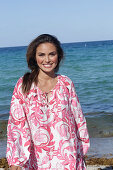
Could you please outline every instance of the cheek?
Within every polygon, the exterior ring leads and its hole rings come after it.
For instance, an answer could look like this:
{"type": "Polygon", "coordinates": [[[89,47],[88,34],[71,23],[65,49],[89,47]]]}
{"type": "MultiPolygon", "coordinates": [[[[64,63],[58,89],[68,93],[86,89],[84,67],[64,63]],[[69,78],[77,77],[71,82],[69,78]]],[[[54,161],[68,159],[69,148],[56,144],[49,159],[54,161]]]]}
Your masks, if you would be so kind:
{"type": "Polygon", "coordinates": [[[42,63],[42,59],[40,58],[36,58],[37,64],[41,64],[42,63]]]}
{"type": "Polygon", "coordinates": [[[53,62],[57,64],[58,62],[58,57],[56,57],[52,59],[53,62]]]}

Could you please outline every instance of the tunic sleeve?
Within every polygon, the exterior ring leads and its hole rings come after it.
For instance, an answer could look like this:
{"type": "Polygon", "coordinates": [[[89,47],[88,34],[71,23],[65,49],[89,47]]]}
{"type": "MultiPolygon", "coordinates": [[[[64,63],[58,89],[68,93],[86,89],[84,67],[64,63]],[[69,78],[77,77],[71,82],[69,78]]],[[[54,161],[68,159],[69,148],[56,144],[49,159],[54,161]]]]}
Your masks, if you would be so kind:
{"type": "Polygon", "coordinates": [[[21,87],[22,83],[22,79],[19,79],[19,80],[16,85],[14,89],[14,90],[11,102],[10,113],[7,129],[7,149],[6,158],[7,156],[8,163],[11,167],[11,165],[21,166],[21,167],[26,163],[29,158],[30,152],[30,146],[31,142],[30,131],[26,116],[24,107],[25,105],[24,99],[24,95],[22,93],[21,87]]]}
{"type": "Polygon", "coordinates": [[[78,153],[79,155],[83,157],[87,152],[90,145],[89,141],[89,137],[87,127],[85,118],[82,111],[81,106],[79,102],[79,100],[77,96],[73,82],[72,81],[71,88],[71,96],[70,98],[71,102],[70,100],[71,104],[71,111],[73,114],[75,119],[76,129],[76,133],[78,141],[78,147],[77,145],[78,153]]]}

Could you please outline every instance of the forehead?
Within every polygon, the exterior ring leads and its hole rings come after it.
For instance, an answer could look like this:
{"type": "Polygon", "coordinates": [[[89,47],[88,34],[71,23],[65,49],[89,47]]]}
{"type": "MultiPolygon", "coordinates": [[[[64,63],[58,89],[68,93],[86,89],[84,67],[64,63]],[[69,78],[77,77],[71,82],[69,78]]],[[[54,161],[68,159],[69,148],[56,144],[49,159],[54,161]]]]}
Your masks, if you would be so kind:
{"type": "Polygon", "coordinates": [[[47,43],[49,42],[45,43],[42,43],[37,47],[36,51],[56,51],[56,48],[54,44],[52,43],[47,43]]]}

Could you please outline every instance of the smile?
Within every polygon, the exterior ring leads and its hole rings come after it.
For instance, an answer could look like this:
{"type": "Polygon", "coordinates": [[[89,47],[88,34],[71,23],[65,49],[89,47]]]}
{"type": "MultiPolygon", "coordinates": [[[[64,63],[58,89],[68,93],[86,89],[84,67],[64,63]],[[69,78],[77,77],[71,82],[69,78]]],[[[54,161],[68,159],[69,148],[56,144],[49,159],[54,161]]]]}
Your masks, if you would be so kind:
{"type": "Polygon", "coordinates": [[[53,65],[51,64],[44,64],[42,65],[46,68],[49,68],[53,65]]]}

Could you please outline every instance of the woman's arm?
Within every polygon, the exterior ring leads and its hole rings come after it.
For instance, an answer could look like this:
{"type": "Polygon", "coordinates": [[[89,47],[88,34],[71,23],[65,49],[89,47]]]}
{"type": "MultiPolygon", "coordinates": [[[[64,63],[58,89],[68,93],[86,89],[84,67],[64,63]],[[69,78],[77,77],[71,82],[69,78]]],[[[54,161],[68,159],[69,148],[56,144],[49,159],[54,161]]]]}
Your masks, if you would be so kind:
{"type": "Polygon", "coordinates": [[[71,108],[71,112],[72,112],[75,119],[77,132],[78,144],[79,151],[77,151],[81,153],[79,154],[83,157],[87,152],[90,145],[89,141],[89,137],[86,123],[86,120],[83,114],[81,106],[77,95],[75,89],[73,82],[72,81],[71,87],[70,102],[71,108]]]}
{"type": "Polygon", "coordinates": [[[7,130],[7,152],[6,156],[8,161],[9,166],[13,166],[10,168],[21,168],[17,166],[24,166],[24,165],[27,161],[29,158],[30,152],[31,138],[30,131],[28,123],[27,118],[24,107],[25,105],[25,101],[21,86],[22,86],[22,81],[20,78],[16,85],[13,94],[11,104],[10,113],[7,130]]]}

